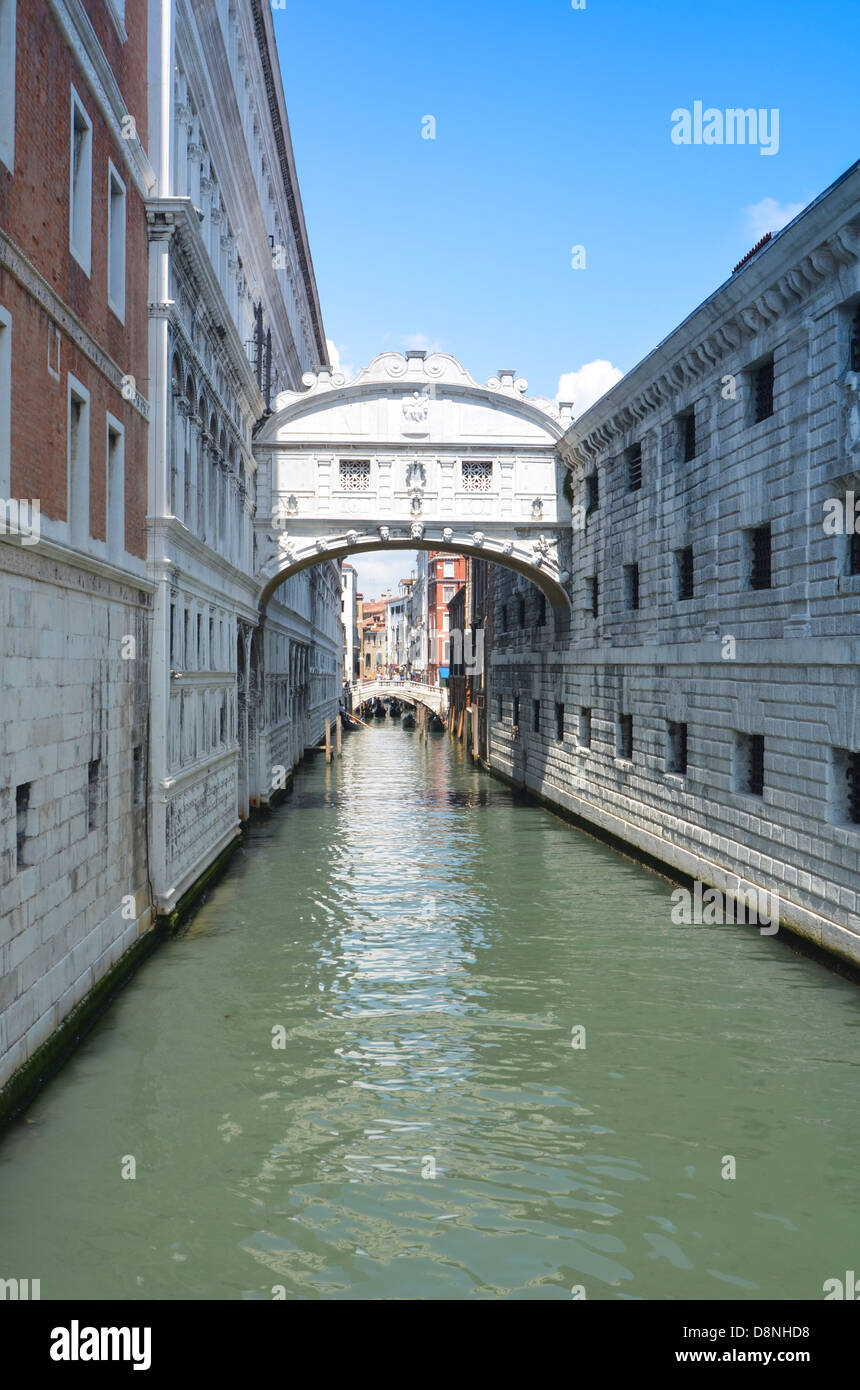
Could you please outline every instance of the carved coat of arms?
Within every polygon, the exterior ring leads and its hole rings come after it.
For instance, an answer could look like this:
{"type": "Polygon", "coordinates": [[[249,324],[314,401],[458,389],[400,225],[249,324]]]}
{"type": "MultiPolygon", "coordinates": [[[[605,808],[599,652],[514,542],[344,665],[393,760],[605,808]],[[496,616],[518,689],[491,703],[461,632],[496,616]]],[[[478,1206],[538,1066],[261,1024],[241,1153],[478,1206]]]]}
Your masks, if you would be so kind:
{"type": "Polygon", "coordinates": [[[414,391],[412,396],[404,399],[402,409],[404,418],[409,421],[417,423],[425,423],[429,413],[429,395],[425,392],[414,391]]]}

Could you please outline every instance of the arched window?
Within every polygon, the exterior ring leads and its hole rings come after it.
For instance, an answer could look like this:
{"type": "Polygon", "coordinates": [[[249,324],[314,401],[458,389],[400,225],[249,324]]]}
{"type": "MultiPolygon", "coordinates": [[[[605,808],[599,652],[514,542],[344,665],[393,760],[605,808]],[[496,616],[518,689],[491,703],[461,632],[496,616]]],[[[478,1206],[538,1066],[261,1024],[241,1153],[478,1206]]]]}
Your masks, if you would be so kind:
{"type": "Polygon", "coordinates": [[[184,418],[182,413],[183,391],[183,377],[181,361],[177,353],[172,359],[171,374],[171,408],[169,425],[168,458],[168,507],[171,515],[180,515],[178,510],[181,506],[181,478],[184,460],[183,445],[184,418]]]}
{"type": "Polygon", "coordinates": [[[218,426],[217,417],[213,409],[209,420],[210,452],[209,465],[207,471],[208,502],[206,534],[207,543],[214,547],[217,546],[217,523],[220,483],[219,473],[217,461],[218,439],[218,426]]]}

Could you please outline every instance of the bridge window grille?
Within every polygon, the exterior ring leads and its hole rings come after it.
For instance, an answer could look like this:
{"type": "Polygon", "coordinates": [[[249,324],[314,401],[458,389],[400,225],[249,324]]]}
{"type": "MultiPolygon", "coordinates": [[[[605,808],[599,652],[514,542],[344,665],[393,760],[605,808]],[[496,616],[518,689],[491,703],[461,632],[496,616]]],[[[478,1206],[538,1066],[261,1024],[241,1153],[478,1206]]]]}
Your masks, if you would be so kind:
{"type": "Polygon", "coordinates": [[[693,550],[692,546],[687,546],[675,552],[676,570],[676,596],[678,600],[687,600],[692,598],[694,594],[694,573],[693,550]]]}
{"type": "Polygon", "coordinates": [[[500,694],[497,698],[497,721],[501,722],[503,718],[503,698],[500,694]]]}
{"type": "Polygon", "coordinates": [[[556,724],[556,740],[561,743],[564,738],[564,704],[557,702],[555,706],[556,724]]]}
{"type": "Polygon", "coordinates": [[[764,736],[759,734],[747,734],[739,733],[737,737],[736,754],[736,784],[738,790],[756,796],[763,796],[764,784],[764,736]]]}
{"type": "Polygon", "coordinates": [[[696,426],[695,409],[690,409],[679,417],[682,457],[684,462],[689,462],[695,459],[697,451],[696,426]]]}
{"type": "Polygon", "coordinates": [[[686,775],[687,771],[688,749],[688,727],[686,723],[669,721],[668,728],[667,769],[671,774],[686,775]]]}
{"type": "Polygon", "coordinates": [[[368,491],[370,487],[370,462],[363,460],[339,460],[339,476],[341,491],[368,491]]]}
{"type": "Polygon", "coordinates": [[[624,760],[632,760],[633,748],[633,725],[632,714],[621,714],[618,719],[617,742],[617,756],[624,760]]]}
{"type": "Polygon", "coordinates": [[[492,487],[492,480],[493,466],[491,461],[473,461],[467,460],[462,462],[462,485],[464,491],[473,492],[489,492],[492,487]]]}
{"type": "Polygon", "coordinates": [[[525,628],[525,600],[523,596],[519,595],[517,600],[518,610],[518,625],[520,629],[525,628]]]}
{"type": "Polygon", "coordinates": [[[642,444],[637,444],[627,451],[627,465],[628,491],[634,491],[640,490],[642,486],[642,444]]]}
{"type": "Polygon", "coordinates": [[[519,725],[520,711],[520,698],[518,694],[513,697],[512,710],[512,725],[514,729],[517,729],[519,725]]]}
{"type": "Polygon", "coordinates": [[[749,533],[750,560],[749,585],[754,591],[772,588],[772,575],[771,546],[772,542],[771,525],[769,524],[751,529],[749,533]]]}
{"type": "Polygon", "coordinates": [[[537,626],[542,627],[546,626],[547,612],[547,604],[545,595],[541,591],[538,596],[538,613],[537,626]]]}
{"type": "Polygon", "coordinates": [[[592,712],[591,708],[585,707],[581,707],[579,716],[578,727],[579,744],[584,748],[590,748],[592,740],[592,712]]]}
{"type": "Polygon", "coordinates": [[[626,607],[631,610],[638,610],[640,606],[640,594],[639,571],[638,562],[624,566],[624,582],[626,607]]]}
{"type": "Polygon", "coordinates": [[[854,530],[849,537],[849,575],[860,575],[860,532],[854,530]]]}
{"type": "Polygon", "coordinates": [[[860,305],[855,310],[851,325],[850,334],[849,363],[849,371],[860,373],[860,305]]]}
{"type": "Polygon", "coordinates": [[[533,730],[536,734],[540,732],[541,716],[541,704],[539,700],[533,700],[533,730]]]}
{"type": "Polygon", "coordinates": [[[754,422],[758,423],[772,416],[774,412],[774,360],[771,356],[754,370],[752,375],[754,414],[754,422]]]}

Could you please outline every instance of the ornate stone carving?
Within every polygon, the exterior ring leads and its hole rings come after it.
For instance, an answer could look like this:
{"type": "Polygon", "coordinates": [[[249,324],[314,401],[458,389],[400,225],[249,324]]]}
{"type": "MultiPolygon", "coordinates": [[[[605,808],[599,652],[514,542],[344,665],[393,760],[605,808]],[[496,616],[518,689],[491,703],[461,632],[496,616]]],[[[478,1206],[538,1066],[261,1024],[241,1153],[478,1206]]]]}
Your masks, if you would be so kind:
{"type": "Polygon", "coordinates": [[[539,568],[544,564],[550,553],[551,549],[551,544],[542,533],[533,545],[533,557],[532,562],[535,567],[539,568]]]}
{"type": "Polygon", "coordinates": [[[424,531],[424,525],[419,522],[415,522],[410,526],[412,540],[419,540],[423,539],[424,531]]]}
{"type": "Polygon", "coordinates": [[[451,527],[446,527],[443,529],[442,536],[443,540],[447,543],[450,543],[453,539],[453,531],[451,527]]]}
{"type": "Polygon", "coordinates": [[[409,491],[422,493],[426,486],[426,471],[424,466],[417,458],[408,465],[406,472],[406,486],[409,491]]]}
{"type": "Polygon", "coordinates": [[[472,539],[476,547],[483,547],[485,540],[485,536],[483,532],[479,531],[475,531],[472,535],[472,539]]]}
{"type": "Polygon", "coordinates": [[[378,533],[381,541],[384,543],[388,542],[390,538],[390,527],[382,525],[378,529],[378,533]]]}
{"type": "Polygon", "coordinates": [[[430,396],[425,392],[414,391],[411,396],[403,400],[402,412],[405,419],[413,422],[422,423],[428,421],[430,396]]]}

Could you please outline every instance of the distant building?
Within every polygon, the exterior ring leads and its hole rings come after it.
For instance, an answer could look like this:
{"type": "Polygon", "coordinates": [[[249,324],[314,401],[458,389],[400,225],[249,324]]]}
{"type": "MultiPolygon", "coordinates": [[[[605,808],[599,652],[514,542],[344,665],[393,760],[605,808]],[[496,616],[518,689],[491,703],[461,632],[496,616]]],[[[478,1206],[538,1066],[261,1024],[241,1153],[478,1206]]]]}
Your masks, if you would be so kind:
{"type": "Polygon", "coordinates": [[[347,562],[341,564],[341,592],[342,596],[341,617],[344,634],[344,681],[348,683],[356,679],[358,674],[359,643],[358,634],[358,614],[356,581],[357,577],[355,568],[347,562]]]}
{"type": "Polygon", "coordinates": [[[488,756],[488,671],[492,630],[492,613],[495,565],[486,561],[466,557],[466,581],[448,604],[450,660],[449,690],[455,730],[460,728],[460,714],[465,711],[468,723],[464,720],[464,737],[480,758],[485,761],[488,756]],[[473,729],[471,716],[475,710],[473,729]]]}
{"type": "Polygon", "coordinates": [[[360,672],[362,680],[385,674],[387,643],[386,612],[386,598],[363,602],[362,620],[360,626],[360,672]]]}
{"type": "Polygon", "coordinates": [[[398,595],[386,598],[386,664],[390,674],[405,673],[409,659],[409,635],[410,593],[414,580],[400,580],[398,595]]]}
{"type": "Polygon", "coordinates": [[[449,629],[450,616],[448,606],[457,591],[466,582],[466,557],[431,550],[428,554],[427,582],[428,646],[427,678],[428,684],[435,685],[448,681],[450,654],[449,629]]]}

